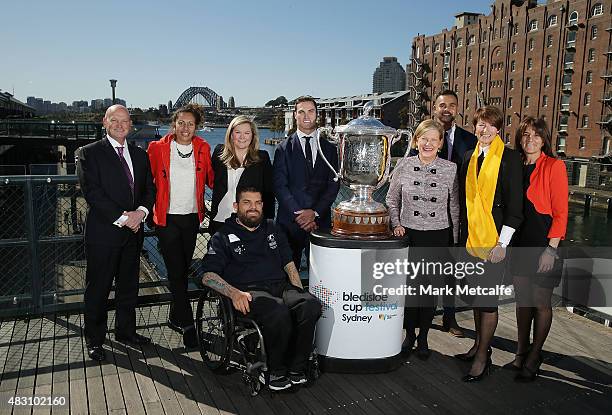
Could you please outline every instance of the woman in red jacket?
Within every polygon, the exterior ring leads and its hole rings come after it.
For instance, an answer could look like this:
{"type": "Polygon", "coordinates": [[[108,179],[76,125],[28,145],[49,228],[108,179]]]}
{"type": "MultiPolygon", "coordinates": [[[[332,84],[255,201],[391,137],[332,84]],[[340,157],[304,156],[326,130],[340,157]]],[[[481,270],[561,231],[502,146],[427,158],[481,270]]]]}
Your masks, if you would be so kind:
{"type": "Polygon", "coordinates": [[[187,276],[192,260],[200,224],[203,220],[205,211],[204,198],[205,185],[213,187],[214,175],[212,169],[209,144],[203,139],[195,135],[196,130],[203,120],[203,112],[199,105],[189,104],[178,109],[172,116],[172,131],[158,141],[150,143],[148,151],[153,176],[157,191],[156,200],[153,210],[153,220],[155,224],[161,250],[167,270],[170,291],[172,295],[168,324],[173,330],[183,334],[183,341],[186,347],[197,347],[197,341],[190,302],[187,295],[187,276]]]}
{"type": "Polygon", "coordinates": [[[525,194],[523,211],[524,220],[517,236],[511,267],[517,302],[516,312],[518,331],[518,345],[514,361],[505,366],[519,372],[514,379],[520,382],[534,381],[541,363],[541,351],[551,326],[552,318],[551,298],[553,289],[558,286],[561,278],[562,262],[558,260],[557,250],[560,242],[565,236],[568,216],[568,182],[565,164],[553,156],[551,145],[551,136],[544,120],[528,117],[520,125],[516,134],[515,148],[521,153],[523,161],[523,186],[525,194]],[[534,327],[533,344],[529,347],[530,334],[532,323],[534,327]]]}

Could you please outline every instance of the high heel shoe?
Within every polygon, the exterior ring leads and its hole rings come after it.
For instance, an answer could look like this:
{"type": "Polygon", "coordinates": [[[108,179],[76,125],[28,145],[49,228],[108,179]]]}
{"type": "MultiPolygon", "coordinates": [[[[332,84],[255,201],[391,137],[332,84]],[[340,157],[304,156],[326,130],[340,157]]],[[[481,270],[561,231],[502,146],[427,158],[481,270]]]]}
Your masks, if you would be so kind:
{"type": "Polygon", "coordinates": [[[480,381],[484,378],[485,374],[490,374],[490,369],[492,364],[492,360],[489,356],[486,363],[481,373],[477,375],[473,375],[469,374],[469,373],[462,377],[462,381],[467,383],[480,381]]]}
{"type": "Polygon", "coordinates": [[[515,376],[514,381],[521,383],[528,383],[534,381],[537,377],[539,373],[540,367],[543,361],[541,353],[538,358],[538,361],[535,368],[531,368],[525,364],[522,367],[521,371],[515,376]]]}
{"type": "Polygon", "coordinates": [[[521,370],[523,366],[524,358],[526,358],[529,352],[529,350],[526,351],[515,355],[515,359],[501,367],[504,368],[502,369],[513,371],[521,371],[521,370]],[[515,365],[517,358],[521,358],[521,365],[519,366],[515,365]]]}
{"type": "MultiPolygon", "coordinates": [[[[470,362],[474,360],[476,353],[470,355],[468,350],[468,352],[454,355],[454,357],[462,361],[466,362],[470,362]]],[[[492,354],[492,348],[489,347],[487,351],[487,356],[489,360],[492,354]]]]}

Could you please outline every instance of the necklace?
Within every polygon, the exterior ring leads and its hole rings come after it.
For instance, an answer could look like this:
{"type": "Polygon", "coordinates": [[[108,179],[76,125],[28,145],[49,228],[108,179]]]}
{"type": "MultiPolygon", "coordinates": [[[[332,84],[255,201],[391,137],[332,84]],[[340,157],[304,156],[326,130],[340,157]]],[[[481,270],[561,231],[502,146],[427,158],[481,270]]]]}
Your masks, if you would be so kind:
{"type": "Polygon", "coordinates": [[[193,147],[192,147],[190,152],[186,153],[181,153],[181,152],[178,147],[178,144],[176,144],[176,149],[179,156],[179,157],[184,158],[190,158],[193,153],[193,147]]]}

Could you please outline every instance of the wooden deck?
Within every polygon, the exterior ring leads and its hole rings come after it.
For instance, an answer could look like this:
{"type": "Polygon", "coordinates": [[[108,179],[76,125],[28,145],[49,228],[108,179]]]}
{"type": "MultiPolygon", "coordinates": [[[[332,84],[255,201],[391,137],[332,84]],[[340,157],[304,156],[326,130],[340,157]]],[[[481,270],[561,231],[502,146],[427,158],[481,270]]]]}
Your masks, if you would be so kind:
{"type": "MultiPolygon", "coordinates": [[[[470,339],[456,339],[446,333],[433,329],[430,334],[431,357],[426,363],[410,357],[399,370],[387,374],[369,375],[324,374],[314,386],[274,395],[263,391],[259,397],[251,398],[237,373],[217,376],[206,369],[197,351],[185,353],[179,336],[165,326],[167,305],[139,308],[139,331],[152,337],[154,343],[139,350],[108,340],[106,345],[109,361],[101,364],[87,359],[82,332],[82,315],[58,315],[26,320],[4,320],[0,322],[0,365],[3,369],[0,384],[0,414],[52,413],[65,414],[109,413],[150,414],[300,414],[304,413],[377,414],[522,413],[553,414],[609,414],[612,406],[612,329],[556,308],[552,331],[546,344],[542,376],[534,384],[522,385],[513,382],[513,374],[499,367],[512,359],[516,339],[513,304],[502,306],[493,351],[494,372],[478,384],[464,384],[459,380],[468,367],[450,356],[468,349],[470,339]],[[11,397],[64,397],[65,405],[12,406],[7,403],[11,397]]],[[[471,327],[471,312],[457,315],[463,327],[471,327]]]]}

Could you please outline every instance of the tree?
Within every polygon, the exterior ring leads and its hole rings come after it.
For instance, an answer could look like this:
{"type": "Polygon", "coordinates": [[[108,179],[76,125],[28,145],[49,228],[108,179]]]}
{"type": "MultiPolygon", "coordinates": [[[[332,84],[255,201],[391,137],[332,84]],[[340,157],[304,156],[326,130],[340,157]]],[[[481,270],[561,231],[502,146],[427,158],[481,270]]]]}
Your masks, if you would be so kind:
{"type": "Polygon", "coordinates": [[[284,114],[280,113],[279,113],[274,116],[274,117],[272,121],[271,127],[270,129],[276,133],[284,131],[285,127],[285,125],[284,114]]]}
{"type": "Polygon", "coordinates": [[[283,106],[287,105],[288,101],[287,100],[284,96],[280,96],[276,98],[276,99],[268,101],[265,105],[266,106],[276,107],[279,106],[283,106]]]}

